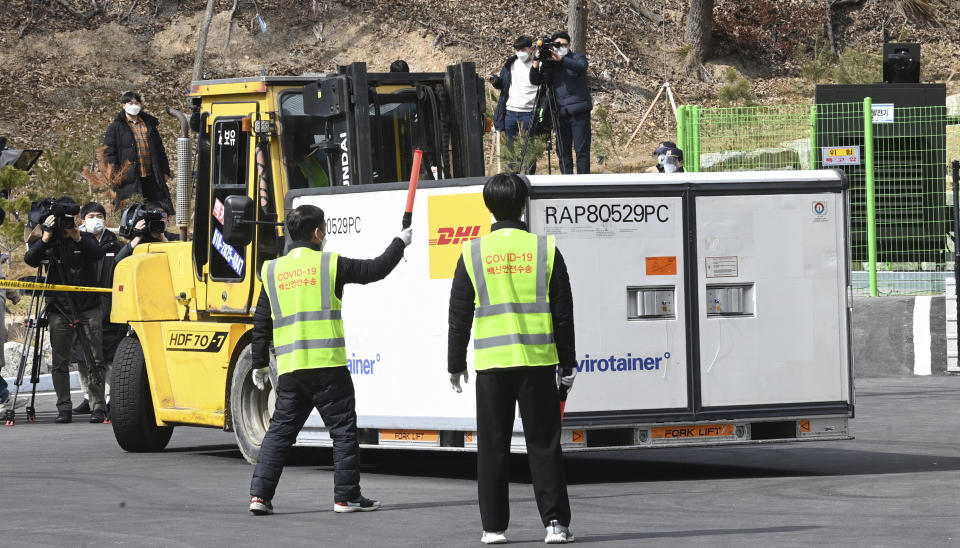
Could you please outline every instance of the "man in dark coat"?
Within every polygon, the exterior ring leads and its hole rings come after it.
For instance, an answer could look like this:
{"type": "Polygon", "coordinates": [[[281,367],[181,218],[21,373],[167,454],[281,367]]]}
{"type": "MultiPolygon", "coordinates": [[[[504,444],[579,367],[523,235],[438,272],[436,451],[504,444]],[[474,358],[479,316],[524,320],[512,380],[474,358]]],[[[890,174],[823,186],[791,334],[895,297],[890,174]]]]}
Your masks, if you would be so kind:
{"type": "Polygon", "coordinates": [[[555,91],[558,117],[557,138],[557,153],[560,160],[560,169],[563,174],[573,174],[573,150],[576,150],[576,165],[578,174],[590,174],[591,120],[592,100],[587,80],[588,63],[585,55],[569,51],[570,39],[569,34],[561,31],[552,36],[552,40],[560,45],[553,50],[551,59],[539,59],[535,61],[531,70],[530,81],[538,86],[545,78],[555,91]]]}
{"type": "Polygon", "coordinates": [[[117,208],[121,201],[135,194],[141,194],[146,200],[160,202],[169,215],[175,214],[169,189],[166,183],[167,178],[171,176],[168,160],[158,128],[159,120],[143,111],[141,95],[129,90],[121,98],[123,109],[107,129],[103,143],[106,148],[104,155],[107,162],[123,170],[123,181],[111,191],[117,208]]]}
{"type": "MultiPolygon", "coordinates": [[[[72,423],[72,407],[69,374],[70,348],[78,329],[83,329],[89,342],[93,361],[90,365],[90,382],[88,387],[92,411],[90,422],[103,423],[106,418],[104,396],[104,367],[101,341],[102,337],[100,298],[97,293],[50,291],[46,295],[48,330],[52,351],[51,377],[57,396],[58,416],[55,423],[72,423]]],[[[37,269],[47,260],[49,272],[46,281],[52,284],[98,287],[96,265],[105,256],[94,235],[78,230],[74,223],[75,217],[70,217],[69,226],[64,219],[49,215],[42,223],[42,238],[30,245],[24,257],[25,263],[37,269]]],[[[71,198],[63,197],[57,202],[65,205],[76,204],[71,198]]]]}
{"type": "MultiPolygon", "coordinates": [[[[98,285],[102,287],[112,287],[113,274],[115,266],[115,257],[124,245],[116,235],[105,227],[106,212],[104,207],[96,202],[89,202],[80,209],[81,230],[94,236],[105,255],[97,263],[96,268],[98,285]]],[[[110,377],[110,370],[117,345],[128,327],[124,324],[115,324],[110,322],[110,314],[112,306],[112,295],[108,293],[99,293],[103,339],[102,344],[104,360],[105,393],[107,392],[106,385],[110,377]]],[[[92,410],[90,406],[87,387],[89,383],[89,367],[84,358],[78,337],[71,352],[71,361],[77,361],[81,388],[84,393],[84,400],[72,410],[76,414],[89,414],[92,410]]]]}

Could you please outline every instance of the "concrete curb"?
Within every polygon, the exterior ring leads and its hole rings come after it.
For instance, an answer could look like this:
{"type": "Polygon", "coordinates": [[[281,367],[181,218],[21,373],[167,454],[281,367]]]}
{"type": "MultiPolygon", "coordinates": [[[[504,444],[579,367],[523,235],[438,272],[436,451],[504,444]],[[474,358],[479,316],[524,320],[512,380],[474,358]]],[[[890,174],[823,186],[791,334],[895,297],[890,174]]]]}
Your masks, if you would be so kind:
{"type": "MultiPolygon", "coordinates": [[[[37,392],[47,392],[54,391],[51,374],[41,374],[37,386],[37,392]]],[[[79,390],[80,386],[78,373],[75,371],[70,371],[70,384],[71,390],[79,390]]],[[[32,386],[30,383],[29,375],[25,375],[21,389],[21,394],[32,390],[32,386]]],[[[7,377],[5,379],[12,394],[14,390],[15,377],[7,377]]]]}
{"type": "Polygon", "coordinates": [[[871,377],[929,375],[942,375],[947,373],[947,360],[946,299],[941,295],[937,296],[903,297],[855,297],[853,308],[853,321],[854,369],[856,377],[871,377]]]}

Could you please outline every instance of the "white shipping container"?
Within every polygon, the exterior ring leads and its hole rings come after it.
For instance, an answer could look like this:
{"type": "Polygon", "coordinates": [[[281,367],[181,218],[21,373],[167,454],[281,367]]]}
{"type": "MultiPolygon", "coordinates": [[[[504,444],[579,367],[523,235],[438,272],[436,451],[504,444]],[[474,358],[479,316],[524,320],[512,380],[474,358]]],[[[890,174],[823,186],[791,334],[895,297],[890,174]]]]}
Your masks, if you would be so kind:
{"type": "MultiPolygon", "coordinates": [[[[574,299],[578,377],[567,403],[564,423],[564,450],[592,450],[688,444],[702,445],[849,438],[847,423],[854,410],[850,332],[846,181],[841,171],[825,171],[563,176],[533,176],[526,216],[532,232],[555,235],[569,271],[574,299]]],[[[414,239],[403,260],[386,280],[366,286],[346,285],[343,314],[350,366],[357,393],[358,424],[364,446],[474,450],[475,408],[471,349],[468,353],[471,381],[461,395],[450,390],[446,369],[448,304],[452,275],[464,241],[488,234],[493,219],[482,203],[482,178],[420,183],[413,216],[414,239]]],[[[328,218],[328,249],[356,259],[377,257],[398,231],[407,187],[404,183],[291,191],[285,207],[310,203],[323,208],[328,218]]],[[[298,439],[298,444],[325,445],[331,442],[315,412],[298,439]]],[[[515,422],[514,451],[524,451],[520,417],[515,422]]]]}

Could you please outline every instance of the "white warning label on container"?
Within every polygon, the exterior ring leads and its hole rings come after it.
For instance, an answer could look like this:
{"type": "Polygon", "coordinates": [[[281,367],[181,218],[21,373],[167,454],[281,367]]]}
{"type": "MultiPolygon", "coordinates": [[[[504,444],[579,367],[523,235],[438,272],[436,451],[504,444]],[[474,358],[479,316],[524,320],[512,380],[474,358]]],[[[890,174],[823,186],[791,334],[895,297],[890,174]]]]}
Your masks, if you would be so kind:
{"type": "Polygon", "coordinates": [[[721,257],[705,257],[705,278],[732,277],[738,277],[738,256],[723,256],[721,257]]]}
{"type": "Polygon", "coordinates": [[[531,206],[531,227],[538,233],[578,238],[606,238],[629,237],[636,235],[655,236],[668,236],[674,233],[681,214],[679,199],[667,198],[642,199],[638,198],[575,198],[552,200],[534,200],[531,206]]]}

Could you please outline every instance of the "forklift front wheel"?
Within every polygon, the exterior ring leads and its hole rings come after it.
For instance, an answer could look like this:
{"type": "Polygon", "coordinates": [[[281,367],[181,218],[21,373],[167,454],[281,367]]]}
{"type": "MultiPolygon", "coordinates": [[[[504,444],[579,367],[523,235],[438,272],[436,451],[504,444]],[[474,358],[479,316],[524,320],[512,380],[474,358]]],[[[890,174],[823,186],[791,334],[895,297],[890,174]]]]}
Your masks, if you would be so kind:
{"type": "Polygon", "coordinates": [[[233,429],[238,446],[244,458],[251,464],[255,464],[258,458],[262,441],[268,428],[275,405],[276,366],[271,362],[271,375],[267,385],[262,391],[253,384],[251,347],[247,346],[241,353],[231,379],[231,417],[233,429]]]}

